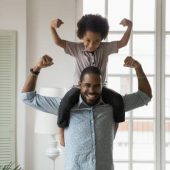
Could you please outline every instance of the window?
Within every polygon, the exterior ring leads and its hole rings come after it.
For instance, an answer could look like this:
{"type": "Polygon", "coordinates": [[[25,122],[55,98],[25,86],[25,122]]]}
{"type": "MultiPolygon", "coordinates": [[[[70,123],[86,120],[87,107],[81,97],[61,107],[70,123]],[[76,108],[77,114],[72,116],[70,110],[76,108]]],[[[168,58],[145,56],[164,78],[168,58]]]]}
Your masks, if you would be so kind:
{"type": "Polygon", "coordinates": [[[110,56],[109,57],[107,72],[108,87],[120,92],[121,94],[130,93],[137,90],[137,79],[135,73],[132,69],[123,68],[123,61],[127,55],[131,55],[139,61],[140,61],[152,87],[153,98],[147,107],[142,107],[126,113],[126,123],[121,123],[115,140],[113,153],[114,159],[115,169],[124,170],[170,170],[170,96],[169,98],[170,90],[169,91],[170,83],[170,71],[169,67],[170,63],[170,48],[168,48],[170,43],[170,0],[99,0],[101,1],[93,0],[83,0],[81,5],[83,6],[83,14],[91,13],[95,14],[97,13],[108,18],[110,28],[107,40],[109,41],[114,40],[119,40],[122,36],[126,29],[119,24],[123,18],[127,18],[133,20],[133,29],[130,40],[127,46],[119,50],[119,52],[110,56]]]}

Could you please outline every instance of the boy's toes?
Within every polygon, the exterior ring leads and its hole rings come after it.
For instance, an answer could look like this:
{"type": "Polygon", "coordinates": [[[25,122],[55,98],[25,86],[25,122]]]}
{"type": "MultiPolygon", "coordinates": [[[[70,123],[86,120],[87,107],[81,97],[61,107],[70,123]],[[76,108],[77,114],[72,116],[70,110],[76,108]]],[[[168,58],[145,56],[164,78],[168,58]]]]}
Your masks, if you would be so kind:
{"type": "Polygon", "coordinates": [[[60,138],[60,144],[61,146],[65,146],[65,144],[64,140],[61,140],[60,138]]]}

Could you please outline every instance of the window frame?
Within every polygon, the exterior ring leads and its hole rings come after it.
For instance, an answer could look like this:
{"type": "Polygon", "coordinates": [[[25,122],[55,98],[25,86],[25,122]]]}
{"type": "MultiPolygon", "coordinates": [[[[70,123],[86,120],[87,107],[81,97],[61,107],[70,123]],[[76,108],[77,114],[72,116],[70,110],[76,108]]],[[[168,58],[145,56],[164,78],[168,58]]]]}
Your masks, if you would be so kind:
{"type": "MultiPolygon", "coordinates": [[[[170,163],[170,161],[166,161],[165,158],[165,126],[166,120],[170,120],[170,118],[166,118],[165,115],[165,81],[167,77],[170,78],[170,75],[166,75],[165,72],[165,47],[165,43],[166,35],[170,35],[170,31],[166,31],[165,26],[165,22],[166,4],[166,0],[155,0],[155,30],[151,31],[133,31],[133,33],[129,41],[129,47],[130,55],[132,55],[133,54],[133,34],[139,34],[147,33],[150,34],[152,33],[155,37],[155,44],[154,65],[155,71],[154,69],[154,74],[147,74],[148,77],[153,77],[154,81],[154,87],[155,94],[153,94],[154,102],[154,113],[155,113],[153,118],[135,118],[135,120],[139,120],[143,119],[148,120],[153,120],[155,123],[155,129],[153,132],[155,135],[155,157],[154,161],[148,161],[149,164],[149,162],[154,163],[155,168],[153,169],[158,170],[166,170],[166,163],[170,163]],[[160,103],[158,104],[155,103],[160,103]]],[[[132,158],[132,148],[133,134],[132,129],[133,131],[133,123],[132,125],[133,117],[129,113],[129,117],[125,118],[128,120],[129,124],[129,140],[131,143],[129,146],[129,160],[127,161],[120,161],[114,160],[114,163],[120,162],[129,164],[129,170],[133,169],[133,165],[132,162],[134,163],[136,162],[132,158]]],[[[77,8],[78,9],[76,14],[76,22],[82,16],[83,12],[83,0],[76,0],[77,8]]],[[[133,4],[134,0],[130,0],[130,19],[133,20],[133,4]]],[[[117,77],[126,76],[128,75],[120,74],[107,74],[107,78],[110,77],[117,77]]],[[[105,0],[105,17],[108,18],[108,0],[105,0]]],[[[109,31],[109,33],[119,34],[123,34],[125,32],[123,31],[109,31]]],[[[134,76],[133,72],[131,71],[130,70],[131,83],[134,76]]],[[[132,82],[130,88],[132,92],[132,82]]],[[[137,162],[141,162],[142,164],[142,161],[137,161],[137,162]]],[[[78,38],[75,39],[78,40],[78,38]]]]}

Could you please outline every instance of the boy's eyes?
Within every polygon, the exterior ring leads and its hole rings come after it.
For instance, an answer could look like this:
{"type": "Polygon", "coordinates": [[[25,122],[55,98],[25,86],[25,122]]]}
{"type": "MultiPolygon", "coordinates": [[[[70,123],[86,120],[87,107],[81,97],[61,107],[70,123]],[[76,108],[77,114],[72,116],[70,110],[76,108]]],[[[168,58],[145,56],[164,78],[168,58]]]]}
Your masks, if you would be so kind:
{"type": "MultiPolygon", "coordinates": [[[[97,40],[93,43],[99,43],[101,41],[97,40]]],[[[87,39],[87,40],[85,41],[90,42],[92,41],[87,39]]]]}
{"type": "Polygon", "coordinates": [[[101,41],[98,40],[96,41],[95,42],[95,43],[99,43],[101,41]]]}

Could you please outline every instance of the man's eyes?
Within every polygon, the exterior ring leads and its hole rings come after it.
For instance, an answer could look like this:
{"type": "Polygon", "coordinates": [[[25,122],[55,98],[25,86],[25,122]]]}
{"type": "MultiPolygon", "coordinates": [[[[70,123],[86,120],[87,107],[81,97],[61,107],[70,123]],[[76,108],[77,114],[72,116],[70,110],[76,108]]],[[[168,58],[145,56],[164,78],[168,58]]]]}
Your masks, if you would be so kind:
{"type": "Polygon", "coordinates": [[[85,87],[88,88],[92,87],[96,89],[96,88],[100,88],[102,86],[100,85],[96,85],[92,86],[89,84],[84,84],[85,87]]]}
{"type": "Polygon", "coordinates": [[[91,86],[90,84],[84,84],[84,86],[88,87],[92,87],[91,86]]]}

